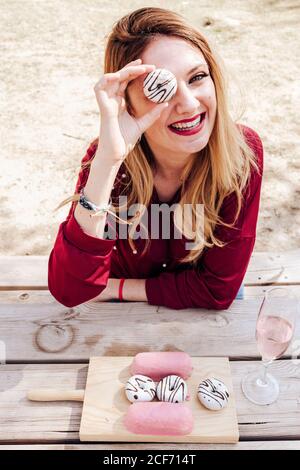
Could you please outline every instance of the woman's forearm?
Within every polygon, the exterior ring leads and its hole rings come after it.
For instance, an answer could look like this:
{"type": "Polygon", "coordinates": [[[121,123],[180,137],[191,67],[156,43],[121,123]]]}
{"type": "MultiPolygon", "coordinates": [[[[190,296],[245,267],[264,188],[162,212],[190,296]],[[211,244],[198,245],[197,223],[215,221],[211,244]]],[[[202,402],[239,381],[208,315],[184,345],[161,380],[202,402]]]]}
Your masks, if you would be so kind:
{"type": "MultiPolygon", "coordinates": [[[[123,300],[132,301],[142,301],[147,302],[148,300],[146,295],[145,284],[146,279],[125,279],[123,286],[122,292],[123,300]]],[[[119,291],[120,279],[114,278],[109,278],[107,284],[106,288],[96,297],[91,300],[94,301],[108,301],[116,299],[119,299],[119,291]]]]}
{"type": "MultiPolygon", "coordinates": [[[[94,159],[91,164],[88,178],[84,188],[85,196],[92,202],[97,205],[106,204],[109,202],[110,197],[114,182],[118,172],[120,165],[113,165],[106,157],[102,150],[97,151],[94,159]]],[[[106,222],[106,213],[91,217],[91,211],[84,208],[77,202],[74,213],[75,218],[85,233],[91,236],[103,239],[106,222]]]]}
{"type": "MultiPolygon", "coordinates": [[[[145,279],[125,279],[123,286],[122,292],[123,300],[132,301],[142,301],[146,302],[148,300],[146,295],[145,284],[145,279]]],[[[120,279],[112,278],[108,278],[107,288],[99,295],[99,300],[119,299],[119,291],[120,279]]]]}
{"type": "Polygon", "coordinates": [[[142,301],[146,302],[147,300],[146,292],[145,287],[145,279],[126,279],[123,285],[123,289],[122,291],[123,295],[123,299],[129,301],[142,301]]]}

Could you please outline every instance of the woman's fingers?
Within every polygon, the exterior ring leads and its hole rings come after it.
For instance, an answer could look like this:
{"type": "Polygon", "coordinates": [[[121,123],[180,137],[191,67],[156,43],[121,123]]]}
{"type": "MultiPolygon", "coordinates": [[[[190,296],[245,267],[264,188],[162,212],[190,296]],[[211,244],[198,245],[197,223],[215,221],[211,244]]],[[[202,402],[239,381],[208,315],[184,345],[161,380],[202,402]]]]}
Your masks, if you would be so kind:
{"type": "Polygon", "coordinates": [[[123,67],[124,68],[125,68],[132,64],[140,63],[141,61],[141,59],[137,59],[135,60],[130,62],[123,67]]]}
{"type": "Polygon", "coordinates": [[[139,117],[136,121],[141,132],[142,133],[146,131],[159,117],[161,114],[163,110],[167,108],[169,103],[165,102],[166,103],[161,103],[156,105],[153,109],[140,118],[139,117]]]}
{"type": "Polygon", "coordinates": [[[136,78],[141,75],[150,73],[151,72],[155,69],[155,65],[145,65],[147,66],[142,66],[142,68],[136,71],[130,71],[128,72],[127,77],[123,75],[123,77],[120,81],[120,85],[118,93],[122,97],[130,81],[134,80],[136,78]]]}
{"type": "Polygon", "coordinates": [[[94,88],[100,89],[104,88],[110,84],[119,81],[121,84],[123,81],[128,82],[142,74],[150,72],[155,69],[155,65],[129,65],[122,69],[117,72],[111,73],[106,73],[96,84],[94,88]]]}
{"type": "Polygon", "coordinates": [[[144,73],[148,73],[155,69],[155,65],[133,65],[123,69],[122,69],[118,72],[120,77],[121,82],[122,81],[126,80],[130,80],[144,73]]]}
{"type": "Polygon", "coordinates": [[[103,89],[111,83],[115,82],[118,80],[119,82],[119,77],[117,74],[119,73],[108,73],[104,75],[103,75],[99,81],[98,81],[94,87],[95,91],[97,89],[103,89]]]}

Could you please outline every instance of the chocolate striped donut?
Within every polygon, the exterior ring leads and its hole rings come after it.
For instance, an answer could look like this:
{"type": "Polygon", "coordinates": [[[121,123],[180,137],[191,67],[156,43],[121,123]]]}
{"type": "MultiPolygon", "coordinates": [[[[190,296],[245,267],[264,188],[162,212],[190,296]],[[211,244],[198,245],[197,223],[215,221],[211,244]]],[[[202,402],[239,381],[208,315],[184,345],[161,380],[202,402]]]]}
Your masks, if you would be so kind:
{"type": "Polygon", "coordinates": [[[201,403],[207,408],[211,410],[218,410],[224,408],[228,403],[229,394],[226,386],[223,382],[218,379],[214,378],[210,378],[201,382],[198,387],[197,395],[201,403]]]}
{"type": "Polygon", "coordinates": [[[143,83],[143,91],[146,97],[153,102],[158,103],[169,101],[173,97],[176,92],[177,88],[177,82],[176,78],[173,73],[165,69],[155,69],[146,76],[143,83]]]}
{"type": "Polygon", "coordinates": [[[156,385],[154,381],[150,378],[146,376],[142,375],[134,375],[128,380],[126,384],[125,391],[127,399],[131,402],[146,402],[151,401],[154,399],[156,392],[156,385]]]}
{"type": "Polygon", "coordinates": [[[185,381],[179,376],[175,375],[169,375],[164,378],[158,383],[156,393],[159,400],[162,401],[175,403],[184,402],[187,397],[187,385],[185,381]]]}

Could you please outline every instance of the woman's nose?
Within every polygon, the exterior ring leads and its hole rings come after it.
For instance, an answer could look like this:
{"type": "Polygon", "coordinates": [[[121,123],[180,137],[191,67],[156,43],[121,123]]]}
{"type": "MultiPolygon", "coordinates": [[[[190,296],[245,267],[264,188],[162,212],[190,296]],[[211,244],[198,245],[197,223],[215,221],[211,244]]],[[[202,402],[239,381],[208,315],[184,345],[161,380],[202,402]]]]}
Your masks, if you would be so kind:
{"type": "Polygon", "coordinates": [[[182,86],[178,86],[177,91],[173,99],[174,99],[177,112],[180,114],[190,113],[194,111],[198,112],[199,108],[199,99],[194,95],[195,91],[189,90],[187,86],[185,85],[180,85],[182,86]]]}

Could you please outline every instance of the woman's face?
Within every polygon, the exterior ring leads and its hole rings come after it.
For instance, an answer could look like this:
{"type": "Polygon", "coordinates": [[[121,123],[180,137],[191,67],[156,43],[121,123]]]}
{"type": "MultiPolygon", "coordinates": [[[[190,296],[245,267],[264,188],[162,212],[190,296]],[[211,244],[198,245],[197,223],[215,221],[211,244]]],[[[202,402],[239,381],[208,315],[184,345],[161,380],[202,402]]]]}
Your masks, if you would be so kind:
{"type": "MultiPolygon", "coordinates": [[[[204,57],[198,49],[185,41],[175,37],[162,36],[153,40],[140,57],[143,64],[153,64],[158,68],[163,68],[172,72],[177,80],[177,92],[169,101],[169,105],[155,122],[145,133],[149,145],[155,156],[166,156],[175,155],[179,158],[185,158],[192,154],[200,151],[207,145],[214,126],[217,104],[214,84],[204,57]],[[203,127],[199,132],[189,136],[176,134],[170,130],[169,125],[175,122],[195,117],[204,112],[206,113],[203,127]]],[[[140,117],[158,105],[146,98],[143,92],[143,82],[146,73],[129,83],[127,90],[135,117],[140,117]]]]}

